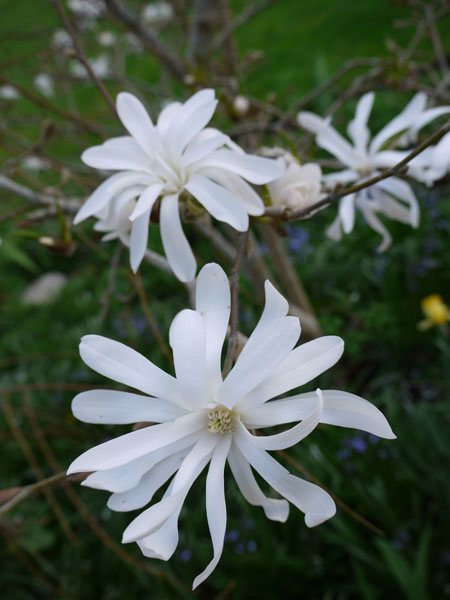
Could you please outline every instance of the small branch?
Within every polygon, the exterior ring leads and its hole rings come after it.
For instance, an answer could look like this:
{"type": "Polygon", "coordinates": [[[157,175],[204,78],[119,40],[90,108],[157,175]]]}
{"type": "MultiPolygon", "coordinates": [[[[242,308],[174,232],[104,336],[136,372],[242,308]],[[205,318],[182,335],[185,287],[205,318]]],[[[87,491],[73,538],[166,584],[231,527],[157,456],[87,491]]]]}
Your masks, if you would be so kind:
{"type": "Polygon", "coordinates": [[[231,369],[236,351],[238,335],[238,315],[239,303],[238,299],[239,285],[239,277],[241,266],[247,243],[248,231],[241,233],[236,256],[229,280],[230,281],[231,299],[230,335],[223,370],[223,379],[227,376],[231,369]]]}
{"type": "Polygon", "coordinates": [[[450,132],[450,120],[442,128],[427,138],[398,163],[394,166],[388,169],[381,171],[378,175],[359,183],[339,191],[328,194],[325,198],[305,209],[292,212],[291,210],[281,207],[266,207],[265,216],[278,218],[289,221],[307,218],[317,210],[335,202],[346,195],[360,191],[392,176],[404,174],[407,172],[407,166],[410,161],[417,156],[427,148],[440,140],[445,135],[450,132]]]}
{"type": "Polygon", "coordinates": [[[74,213],[80,208],[80,201],[73,199],[60,199],[50,195],[37,192],[27,187],[17,183],[8,177],[0,174],[0,189],[4,189],[17,195],[23,198],[32,204],[44,205],[45,206],[56,207],[58,204],[62,210],[72,213],[74,213]]]}
{"type": "Polygon", "coordinates": [[[50,0],[52,1],[59,16],[64,26],[71,38],[75,49],[78,60],[83,64],[91,79],[105,99],[111,111],[116,118],[117,116],[114,102],[105,87],[103,83],[94,72],[87,58],[83,48],[78,38],[74,28],[70,20],[67,16],[61,4],[60,0],[50,0]]]}
{"type": "Polygon", "coordinates": [[[187,65],[177,55],[156,36],[149,30],[144,28],[139,20],[123,6],[120,0],[104,0],[110,14],[117,19],[124,28],[133,32],[139,39],[144,47],[161,61],[176,78],[182,81],[187,72],[187,65]]]}
{"type": "Polygon", "coordinates": [[[48,486],[66,479],[66,470],[45,479],[42,479],[33,484],[28,485],[21,488],[17,488],[17,493],[7,502],[0,506],[0,517],[6,514],[14,507],[36,492],[48,486]]]}

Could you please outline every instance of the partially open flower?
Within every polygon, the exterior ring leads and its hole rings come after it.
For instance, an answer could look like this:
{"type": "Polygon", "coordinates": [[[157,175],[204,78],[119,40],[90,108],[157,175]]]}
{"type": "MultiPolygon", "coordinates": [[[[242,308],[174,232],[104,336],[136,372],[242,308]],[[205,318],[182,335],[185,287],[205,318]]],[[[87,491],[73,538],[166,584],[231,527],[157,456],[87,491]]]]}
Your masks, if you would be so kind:
{"type": "Polygon", "coordinates": [[[286,163],[284,158],[277,159],[287,166],[283,176],[267,184],[271,201],[273,205],[287,207],[293,210],[300,210],[307,209],[319,201],[321,196],[321,182],[322,174],[320,166],[314,163],[309,163],[301,165],[297,162],[286,163]]]}
{"type": "Polygon", "coordinates": [[[318,525],[335,515],[335,502],[324,489],[289,473],[267,452],[287,448],[303,440],[320,423],[356,428],[390,439],[395,437],[386,419],[376,407],[358,396],[334,390],[309,392],[275,400],[271,400],[312,380],[337,362],[343,351],[343,340],[334,336],[325,336],[296,347],[300,332],[299,318],[287,316],[288,303],[267,280],[265,310],[232,369],[223,381],[221,373],[221,356],[230,314],[230,291],[226,273],[216,264],[208,264],[199,272],[196,291],[196,310],[182,310],[172,322],[169,337],[174,359],[175,377],[166,373],[128,346],[97,335],[88,335],[81,339],[80,354],[85,363],[102,375],[139,390],[141,394],[102,389],[83,392],[73,399],[72,409],[76,418],[89,423],[130,424],[144,421],[156,424],[133,431],[88,450],[71,464],[67,473],[90,472],[83,485],[112,492],[107,504],[111,510],[126,511],[141,509],[150,503],[157,490],[168,483],[162,499],[147,508],[129,524],[123,535],[123,543],[137,542],[145,556],[168,561],[178,545],[178,519],[188,491],[209,463],[206,481],[206,510],[213,548],[213,559],[194,582],[194,588],[207,578],[217,565],[223,550],[226,527],[226,508],[224,488],[224,469],[227,461],[241,493],[250,504],[262,507],[269,519],[285,522],[289,514],[289,502],[305,513],[305,523],[309,528],[318,525]],[[253,469],[283,498],[270,498],[264,494],[255,478],[253,469]],[[252,430],[288,424],[297,423],[279,434],[255,435],[252,430]]]}

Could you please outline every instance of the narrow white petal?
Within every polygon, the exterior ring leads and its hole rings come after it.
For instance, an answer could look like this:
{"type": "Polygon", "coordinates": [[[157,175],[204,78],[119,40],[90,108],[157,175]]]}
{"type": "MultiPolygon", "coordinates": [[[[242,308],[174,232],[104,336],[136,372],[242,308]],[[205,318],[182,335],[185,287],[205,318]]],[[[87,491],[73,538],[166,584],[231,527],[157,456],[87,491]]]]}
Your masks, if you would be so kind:
{"type": "Polygon", "coordinates": [[[182,451],[186,454],[187,449],[193,446],[198,439],[200,433],[196,432],[185,436],[163,447],[145,454],[122,465],[113,468],[95,472],[90,475],[83,481],[81,485],[97,489],[106,490],[116,493],[121,493],[136,488],[142,477],[161,461],[178,452],[182,451]]]}
{"type": "Polygon", "coordinates": [[[114,511],[123,512],[140,509],[149,503],[152,499],[157,490],[159,490],[178,469],[182,461],[187,454],[187,450],[182,450],[162,460],[145,473],[139,482],[137,486],[123,492],[113,493],[110,497],[107,503],[108,508],[114,511]]]}
{"type": "Polygon", "coordinates": [[[164,523],[161,527],[151,534],[137,541],[138,544],[144,556],[151,558],[165,561],[169,560],[175,551],[178,544],[179,537],[178,532],[178,520],[182,505],[181,503],[178,507],[164,523]]]}
{"type": "Polygon", "coordinates": [[[134,350],[119,342],[97,335],[85,335],[81,340],[80,347],[80,355],[85,364],[97,372],[104,376],[149,394],[173,401],[178,398],[178,386],[175,378],[165,372],[134,350]]]}
{"type": "Polygon", "coordinates": [[[171,123],[176,114],[177,114],[183,105],[179,102],[172,102],[165,106],[160,113],[158,117],[157,124],[157,129],[160,136],[165,137],[171,123]]]}
{"type": "Polygon", "coordinates": [[[163,247],[171,268],[178,279],[184,282],[190,281],[194,278],[196,269],[196,262],[192,251],[183,231],[180,218],[178,206],[178,194],[165,196],[161,201],[160,218],[160,224],[163,247]]]}
{"type": "Polygon", "coordinates": [[[193,583],[193,590],[209,577],[219,562],[223,549],[226,526],[226,506],[224,488],[224,470],[227,457],[231,445],[232,435],[228,435],[219,441],[213,453],[208,472],[206,483],[206,505],[207,517],[213,548],[213,558],[204,571],[196,577],[193,583]]]}
{"type": "Polygon", "coordinates": [[[136,541],[149,535],[159,529],[184,500],[188,492],[192,485],[206,465],[210,458],[215,446],[218,441],[217,437],[206,432],[200,439],[184,460],[178,471],[173,481],[173,486],[170,494],[165,497],[159,502],[146,510],[133,520],[126,529],[123,534],[122,542],[125,543],[136,541]]]}
{"type": "Polygon", "coordinates": [[[410,134],[414,140],[418,132],[424,127],[432,121],[441,116],[450,112],[450,106],[440,106],[427,110],[415,120],[411,129],[410,134]]]}
{"type": "Polygon", "coordinates": [[[200,175],[193,175],[189,180],[185,187],[206,209],[214,218],[227,223],[239,231],[247,231],[249,222],[248,214],[242,205],[228,190],[214,182],[200,175]]]}
{"type": "Polygon", "coordinates": [[[142,193],[133,211],[130,216],[130,221],[133,221],[147,211],[151,211],[155,202],[158,198],[163,188],[163,184],[155,183],[146,187],[142,193]]]}
{"type": "Polygon", "coordinates": [[[339,159],[343,164],[351,167],[358,164],[360,160],[360,156],[346,139],[342,137],[328,121],[310,112],[300,112],[297,118],[300,125],[307,130],[316,134],[316,143],[339,159]]]}
{"type": "Polygon", "coordinates": [[[162,422],[171,421],[183,415],[187,412],[180,407],[159,398],[154,398],[120,391],[99,389],[101,390],[90,390],[79,394],[72,400],[72,412],[77,419],[87,423],[112,424],[128,424],[140,422],[162,422]]]}
{"type": "Polygon", "coordinates": [[[197,172],[211,179],[226,188],[241,204],[249,215],[256,216],[262,215],[265,209],[263,201],[251,186],[239,176],[220,168],[207,168],[200,167],[197,172]]]}
{"type": "Polygon", "coordinates": [[[246,154],[242,154],[226,149],[216,151],[201,161],[200,167],[218,167],[236,174],[242,177],[248,181],[255,184],[264,184],[283,175],[283,167],[278,161],[266,158],[246,154]]]}
{"type": "Polygon", "coordinates": [[[205,89],[198,92],[185,102],[177,112],[171,122],[167,131],[167,138],[169,143],[173,150],[178,154],[182,153],[188,143],[205,127],[212,117],[218,102],[214,97],[214,90],[205,89]]]}
{"type": "Polygon", "coordinates": [[[131,229],[129,245],[130,247],[130,264],[133,272],[136,273],[143,259],[147,247],[150,215],[151,209],[149,209],[140,215],[133,223],[131,229]]]}
{"type": "Polygon", "coordinates": [[[369,92],[361,97],[357,106],[354,119],[349,122],[347,131],[353,142],[357,151],[363,152],[366,150],[370,135],[370,132],[367,125],[370,114],[372,109],[375,96],[373,92],[369,92]]]}
{"type": "Polygon", "coordinates": [[[332,186],[338,183],[349,183],[358,180],[360,176],[357,171],[350,169],[343,169],[345,170],[325,174],[322,178],[324,182],[328,186],[332,186]]]}
{"type": "Polygon", "coordinates": [[[361,205],[360,209],[367,223],[371,228],[382,236],[382,241],[377,250],[380,252],[384,252],[390,246],[392,242],[392,238],[389,232],[377,216],[374,210],[369,207],[365,205],[361,205]]]}
{"type": "Polygon", "coordinates": [[[348,234],[353,230],[355,219],[355,194],[347,194],[349,195],[342,197],[339,203],[339,215],[341,222],[343,231],[348,234]]]}
{"type": "Polygon", "coordinates": [[[83,152],[81,158],[86,165],[99,169],[116,170],[147,171],[151,164],[148,157],[132,137],[123,137],[110,140],[101,145],[92,147],[83,152]]]}
{"type": "MultiPolygon", "coordinates": [[[[319,422],[337,426],[363,430],[386,439],[395,439],[395,435],[381,411],[368,401],[356,395],[336,390],[323,390],[323,411],[319,422]]],[[[268,402],[254,409],[250,409],[241,413],[241,418],[248,428],[258,428],[269,427],[304,419],[314,408],[317,403],[316,393],[309,392],[285,399],[268,402]]]]}
{"type": "Polygon", "coordinates": [[[122,181],[128,177],[129,173],[116,173],[104,181],[99,186],[90,196],[78,211],[74,218],[74,224],[76,225],[87,218],[96,214],[103,209],[112,198],[113,194],[110,190],[112,185],[118,181],[122,181]]]}
{"type": "Polygon", "coordinates": [[[410,224],[417,229],[419,223],[420,213],[419,205],[416,197],[411,187],[407,182],[395,177],[392,177],[378,182],[377,187],[382,189],[386,192],[401,200],[402,200],[408,204],[410,211],[410,224]]]}
{"type": "Polygon", "coordinates": [[[289,309],[288,301],[284,297],[273,285],[269,280],[266,280],[264,285],[265,295],[265,304],[263,312],[254,330],[254,332],[264,328],[270,323],[275,320],[286,316],[289,309]]]}
{"type": "Polygon", "coordinates": [[[266,450],[281,450],[294,445],[298,443],[310,434],[314,430],[321,420],[323,405],[323,398],[321,390],[317,389],[315,403],[309,412],[300,423],[290,429],[280,433],[268,436],[254,436],[248,433],[254,446],[266,450]]]}
{"type": "Polygon", "coordinates": [[[206,393],[212,398],[222,381],[221,370],[221,353],[227,330],[230,313],[230,289],[228,279],[222,268],[214,263],[209,263],[202,268],[197,278],[196,287],[196,309],[203,317],[205,326],[206,344],[206,393]]]}
{"type": "Polygon", "coordinates": [[[160,424],[134,431],[96,446],[85,452],[72,462],[67,472],[69,474],[77,472],[88,472],[109,469],[123,465],[154,450],[158,450],[189,435],[203,428],[206,422],[204,414],[194,413],[179,418],[173,422],[160,424]]]}
{"type": "Polygon", "coordinates": [[[305,514],[305,523],[309,528],[320,524],[333,516],[337,510],[333,500],[328,493],[318,486],[292,475],[265,451],[255,447],[244,433],[245,428],[241,425],[234,439],[241,452],[253,467],[268,484],[305,514]]]}
{"type": "Polygon", "coordinates": [[[186,149],[183,155],[182,160],[185,167],[197,161],[201,160],[228,142],[229,138],[228,136],[219,132],[212,135],[208,135],[205,140],[201,134],[208,130],[203,130],[189,145],[186,149]]]}
{"type": "Polygon", "coordinates": [[[217,402],[231,408],[253,389],[273,371],[277,368],[290,352],[298,340],[300,333],[300,325],[297,317],[283,317],[270,322],[266,327],[256,330],[251,334],[236,363],[220,387],[216,396],[217,402]]]}
{"type": "Polygon", "coordinates": [[[344,343],[342,339],[336,336],[324,336],[301,345],[293,350],[285,359],[274,372],[264,379],[258,387],[253,390],[240,404],[241,410],[247,410],[263,403],[267,400],[307,383],[334,365],[341,358],[344,348],[344,343]]]}
{"type": "Polygon", "coordinates": [[[140,100],[131,94],[126,92],[122,92],[117,95],[116,106],[117,112],[120,119],[125,127],[139,145],[150,157],[154,154],[158,141],[157,133],[149,115],[140,100]]]}
{"type": "Polygon", "coordinates": [[[228,461],[234,478],[242,494],[249,504],[262,507],[267,517],[272,520],[283,522],[287,520],[289,513],[289,504],[286,500],[269,498],[264,495],[259,486],[253,474],[249,464],[235,444],[233,444],[228,455],[228,461]]]}
{"type": "Polygon", "coordinates": [[[341,223],[339,215],[336,216],[336,217],[328,228],[327,227],[326,233],[327,237],[334,240],[335,241],[340,241],[342,238],[342,232],[341,223]]]}
{"type": "Polygon", "coordinates": [[[185,309],[178,314],[172,323],[170,330],[170,341],[173,351],[175,370],[180,392],[187,407],[192,410],[206,405],[205,387],[206,379],[206,337],[204,320],[201,314],[193,310],[185,309]]]}

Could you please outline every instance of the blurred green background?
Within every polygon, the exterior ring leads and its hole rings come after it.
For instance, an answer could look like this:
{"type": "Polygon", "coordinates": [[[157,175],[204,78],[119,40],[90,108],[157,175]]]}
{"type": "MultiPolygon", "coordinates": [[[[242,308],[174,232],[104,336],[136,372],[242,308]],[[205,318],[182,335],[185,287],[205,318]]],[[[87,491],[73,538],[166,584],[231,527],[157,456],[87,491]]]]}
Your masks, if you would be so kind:
{"type": "MultiPolygon", "coordinates": [[[[196,594],[203,598],[358,599],[400,598],[419,600],[450,597],[449,442],[450,347],[448,329],[417,330],[422,297],[438,292],[450,303],[450,186],[445,181],[433,189],[415,188],[423,211],[418,231],[390,221],[394,243],[384,255],[376,253],[377,236],[362,222],[337,245],[323,235],[336,212],[332,207],[310,220],[286,226],[283,241],[314,304],[324,333],[343,336],[346,350],[339,364],[308,387],[345,389],[369,399],[385,413],[399,439],[386,441],[350,430],[321,426],[298,446],[287,453],[333,491],[348,506],[375,526],[370,528],[340,508],[334,519],[312,530],[305,528],[302,514],[292,508],[287,524],[268,522],[261,510],[246,505],[230,476],[227,480],[228,529],[224,553],[217,569],[196,594]]],[[[105,427],[75,423],[69,406],[77,386],[109,383],[87,369],[76,353],[80,336],[91,332],[106,335],[133,346],[163,368],[172,369],[154,337],[134,288],[126,249],[119,255],[113,294],[106,295],[115,243],[101,243],[90,221],[72,231],[73,254],[54,253],[37,241],[43,235],[65,238],[65,222],[62,217],[28,222],[22,199],[0,189],[0,391],[1,489],[23,486],[62,470],[84,449],[127,431],[127,427],[105,427]],[[58,297],[44,305],[24,303],[22,294],[37,277],[53,270],[68,277],[58,297]]],[[[168,564],[141,558],[138,546],[120,546],[121,533],[132,517],[107,510],[105,494],[75,484],[51,487],[53,498],[37,493],[16,506],[0,522],[4,542],[0,548],[0,594],[7,600],[54,598],[118,600],[125,598],[188,598],[190,583],[209,561],[212,551],[205,518],[203,484],[199,482],[188,497],[180,522],[180,545],[168,564]]],[[[274,101],[285,110],[352,57],[384,56],[392,44],[407,44],[412,30],[394,26],[411,13],[401,2],[378,1],[283,0],[266,9],[237,32],[239,56],[258,49],[264,56],[240,78],[240,93],[274,101]]],[[[1,75],[51,103],[101,127],[109,137],[120,132],[93,83],[73,74],[72,59],[54,47],[53,36],[61,26],[52,5],[48,1],[1,0],[1,75]],[[36,75],[50,74],[55,89],[48,97],[36,88],[36,75]]],[[[84,197],[96,177],[78,160],[82,150],[100,140],[22,95],[13,100],[0,99],[0,160],[12,178],[37,189],[62,191],[69,196],[84,197]],[[22,160],[45,136],[46,168],[33,172],[22,160]],[[68,177],[64,165],[76,173],[68,177]]],[[[139,94],[156,114],[165,100],[188,96],[147,53],[138,51],[111,22],[102,17],[79,34],[89,58],[106,55],[114,70],[103,78],[112,96],[124,88],[139,94]],[[112,30],[117,37],[111,47],[101,45],[99,33],[112,30]]],[[[165,340],[172,317],[188,303],[184,287],[146,263],[140,272],[154,320],[165,340]]],[[[412,95],[385,89],[378,94],[370,125],[376,130],[405,105],[412,95]]],[[[261,311],[248,281],[242,280],[240,329],[250,333],[261,311]]],[[[216,258],[207,243],[186,227],[200,264],[216,258]]],[[[169,24],[160,33],[176,50],[183,46],[175,24],[169,24]]],[[[323,114],[337,95],[330,90],[309,107],[323,114]]],[[[353,112],[355,100],[341,108],[335,121],[340,126],[353,112]]],[[[151,225],[151,247],[160,249],[158,227],[151,225]]],[[[232,2],[233,14],[238,14],[248,3],[232,2]]],[[[216,122],[228,125],[225,117],[219,113],[216,122]]],[[[145,3],[129,2],[136,11],[145,3]]]]}

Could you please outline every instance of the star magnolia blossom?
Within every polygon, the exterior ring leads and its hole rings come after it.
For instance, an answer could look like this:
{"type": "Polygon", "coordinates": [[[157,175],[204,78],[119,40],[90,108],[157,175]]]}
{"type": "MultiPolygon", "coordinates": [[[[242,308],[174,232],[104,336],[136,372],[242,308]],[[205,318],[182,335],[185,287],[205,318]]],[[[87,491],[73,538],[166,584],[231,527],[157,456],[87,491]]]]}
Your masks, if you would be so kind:
{"type": "Polygon", "coordinates": [[[80,209],[74,220],[75,225],[90,216],[104,216],[105,207],[115,201],[120,205],[131,200],[138,200],[131,214],[130,259],[132,269],[136,271],[145,253],[151,211],[157,199],[161,197],[160,226],[163,246],[171,268],[179,279],[186,282],[194,279],[196,267],[195,258],[182,229],[179,211],[179,197],[182,192],[188,192],[215,218],[227,223],[240,232],[248,229],[249,215],[261,215],[264,211],[264,205],[260,197],[244,179],[254,184],[264,184],[282,175],[282,168],[276,161],[246,154],[225,135],[213,128],[204,128],[212,116],[217,104],[213,90],[206,89],[198,92],[183,104],[175,102],[165,107],[154,125],[141,102],[129,93],[119,93],[116,105],[118,115],[130,135],[111,139],[82,153],[82,160],[91,167],[120,171],[103,182],[80,209]]]}
{"type": "Polygon", "coordinates": [[[220,361],[230,313],[230,292],[226,274],[217,264],[208,264],[199,273],[196,292],[196,310],[183,310],[175,317],[170,330],[176,377],[167,374],[135,351],[122,344],[97,335],[83,336],[80,346],[80,354],[85,363],[99,373],[147,394],[141,395],[119,391],[94,390],[81,393],[73,399],[72,410],[77,419],[90,423],[128,424],[142,421],[156,423],[89,449],[71,464],[67,473],[92,472],[82,484],[112,492],[107,504],[111,510],[126,511],[144,508],[158,489],[171,479],[161,500],[147,508],[129,524],[123,535],[123,543],[137,542],[145,556],[168,560],[178,545],[178,518],[185,499],[193,483],[209,463],[206,485],[206,509],[214,556],[209,565],[194,581],[194,588],[207,578],[217,565],[223,549],[226,526],[226,508],[224,492],[224,472],[226,460],[244,497],[250,504],[262,507],[268,518],[283,522],[287,520],[290,502],[304,512],[307,527],[315,526],[335,515],[335,502],[322,488],[291,474],[266,452],[291,447],[307,436],[319,422],[362,429],[385,438],[395,438],[383,414],[367,401],[352,394],[333,390],[310,392],[278,400],[270,400],[313,379],[336,362],[343,352],[343,340],[333,336],[319,338],[294,349],[300,334],[299,318],[287,316],[288,302],[266,281],[266,303],[261,317],[230,373],[222,381],[220,361]],[[282,434],[255,436],[251,430],[300,421],[282,434]],[[252,468],[275,490],[286,499],[275,499],[264,496],[253,474],[252,468]]]}
{"type": "Polygon", "coordinates": [[[283,158],[277,159],[282,165],[286,167],[283,176],[267,184],[268,191],[273,205],[287,207],[293,210],[299,210],[306,209],[320,200],[321,194],[320,195],[322,174],[320,166],[314,163],[308,163],[301,165],[297,162],[288,162],[283,158]]]}
{"type": "MultiPolygon", "coordinates": [[[[408,153],[386,149],[393,140],[406,133],[409,139],[415,139],[419,130],[434,119],[450,111],[449,106],[426,109],[427,99],[425,93],[418,93],[398,116],[391,121],[372,138],[367,125],[374,101],[374,92],[364,94],[358,103],[354,119],[348,125],[347,132],[353,145],[342,136],[333,128],[329,119],[324,119],[312,113],[302,111],[298,116],[299,125],[316,134],[316,143],[335,156],[347,169],[326,175],[323,180],[332,185],[363,181],[376,175],[383,169],[391,167],[398,163],[408,153]]],[[[340,200],[338,215],[328,231],[328,235],[335,239],[340,239],[343,231],[348,234],[353,230],[355,219],[355,209],[359,209],[370,227],[382,235],[382,242],[378,249],[382,251],[388,248],[392,240],[388,231],[378,217],[380,213],[392,219],[417,227],[419,222],[419,206],[413,191],[407,182],[396,177],[390,177],[358,192],[345,196],[340,200]]],[[[422,165],[417,160],[415,169],[410,169],[408,175],[422,181],[424,177],[422,165]]]]}

